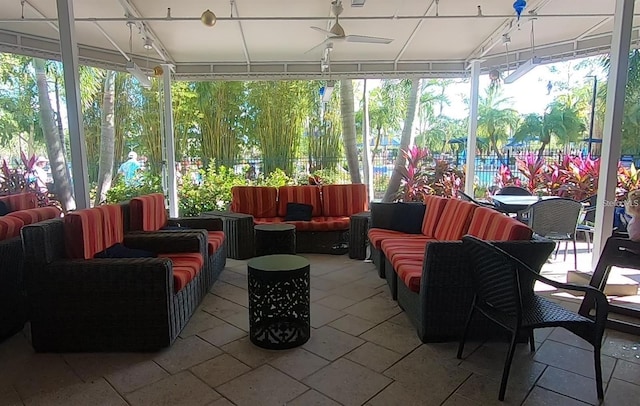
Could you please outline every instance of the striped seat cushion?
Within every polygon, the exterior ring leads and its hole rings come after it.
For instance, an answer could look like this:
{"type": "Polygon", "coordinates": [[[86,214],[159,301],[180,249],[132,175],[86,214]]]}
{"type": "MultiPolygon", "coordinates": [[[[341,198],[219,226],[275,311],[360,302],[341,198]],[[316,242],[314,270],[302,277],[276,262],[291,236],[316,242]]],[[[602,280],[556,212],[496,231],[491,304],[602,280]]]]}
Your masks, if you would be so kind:
{"type": "Polygon", "coordinates": [[[224,231],[208,231],[208,254],[211,255],[215,253],[223,244],[225,240],[225,236],[224,231]]]}
{"type": "Polygon", "coordinates": [[[531,238],[533,232],[529,227],[517,220],[502,214],[492,209],[483,207],[477,207],[474,212],[468,230],[468,234],[484,240],[497,241],[522,240],[527,240],[531,238]]]}
{"type": "Polygon", "coordinates": [[[417,253],[423,255],[426,250],[426,245],[430,242],[435,240],[424,237],[423,238],[403,239],[405,238],[386,239],[382,241],[381,248],[386,258],[392,260],[397,254],[410,253],[412,254],[417,253]]]}
{"type": "Polygon", "coordinates": [[[156,231],[161,229],[166,226],[168,217],[165,205],[165,198],[163,194],[159,193],[156,193],[133,198],[130,202],[130,231],[156,231]]]}
{"type": "Polygon", "coordinates": [[[278,190],[278,216],[283,217],[287,216],[287,203],[298,203],[310,205],[312,206],[312,217],[322,216],[322,203],[320,197],[320,187],[313,185],[303,185],[299,186],[281,186],[278,190]]]}
{"type": "Polygon", "coordinates": [[[20,232],[22,227],[23,227],[24,223],[19,217],[13,217],[5,216],[0,218],[0,241],[20,236],[20,232]]]}
{"type": "Polygon", "coordinates": [[[396,271],[399,280],[400,280],[413,292],[418,293],[420,292],[420,288],[422,273],[422,263],[403,263],[405,264],[400,264],[396,271]]]}
{"type": "Polygon", "coordinates": [[[234,186],[231,190],[232,196],[231,211],[237,213],[242,213],[251,215],[257,218],[277,217],[277,195],[278,189],[274,187],[244,186],[234,186]]]}
{"type": "Polygon", "coordinates": [[[177,292],[182,289],[191,282],[202,269],[204,263],[202,256],[198,253],[171,253],[169,254],[159,254],[158,257],[170,259],[172,263],[172,267],[174,284],[174,292],[177,292]]]}
{"type": "Polygon", "coordinates": [[[467,232],[471,217],[474,211],[478,206],[474,204],[456,199],[447,199],[447,201],[435,229],[434,236],[438,241],[454,241],[461,240],[462,236],[467,232]]]}
{"type": "Polygon", "coordinates": [[[368,206],[368,201],[366,187],[364,184],[337,184],[322,186],[321,192],[322,194],[322,215],[328,217],[348,217],[354,214],[366,211],[368,206]]]}
{"type": "Polygon", "coordinates": [[[92,259],[96,253],[104,250],[110,246],[105,239],[105,235],[103,221],[103,211],[96,208],[90,208],[68,213],[64,218],[64,235],[66,254],[67,258],[74,259],[92,259]]]}
{"type": "Polygon", "coordinates": [[[443,211],[448,199],[437,196],[426,196],[424,201],[426,206],[425,212],[422,224],[422,234],[427,237],[434,238],[436,226],[440,220],[443,211]]]}
{"type": "Polygon", "coordinates": [[[22,193],[4,196],[0,196],[0,201],[3,201],[7,207],[11,211],[15,211],[36,208],[37,206],[37,196],[33,193],[29,192],[27,193],[22,193]]]}
{"type": "Polygon", "coordinates": [[[381,243],[384,239],[395,238],[405,238],[406,234],[399,231],[390,230],[381,228],[371,228],[368,232],[368,238],[370,242],[378,251],[381,247],[381,243]]]}
{"type": "Polygon", "coordinates": [[[25,225],[32,224],[49,219],[61,217],[61,211],[57,207],[53,206],[47,206],[45,207],[41,207],[29,209],[20,210],[8,213],[7,216],[20,218],[24,223],[25,225]]]}

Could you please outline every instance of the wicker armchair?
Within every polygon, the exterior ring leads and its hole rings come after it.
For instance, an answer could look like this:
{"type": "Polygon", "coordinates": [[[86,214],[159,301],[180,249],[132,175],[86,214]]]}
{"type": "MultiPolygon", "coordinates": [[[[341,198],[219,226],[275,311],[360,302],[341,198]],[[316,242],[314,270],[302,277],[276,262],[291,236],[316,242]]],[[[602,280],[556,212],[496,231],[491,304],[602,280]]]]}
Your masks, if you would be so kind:
{"type": "MultiPolygon", "coordinates": [[[[25,254],[26,285],[31,304],[31,330],[33,347],[40,352],[113,351],[154,351],[172,344],[203,298],[204,272],[196,270],[192,280],[179,278],[193,271],[193,260],[181,260],[181,256],[203,259],[207,251],[207,235],[201,230],[179,233],[156,233],[145,235],[133,235],[122,238],[122,222],[107,222],[102,214],[94,214],[105,206],[73,212],[63,219],[54,219],[23,227],[22,232],[25,254]],[[113,242],[121,242],[127,247],[152,251],[158,253],[178,253],[161,255],[157,258],[94,258],[95,253],[109,246],[113,242]],[[83,216],[90,218],[92,229],[83,221],[79,228],[74,221],[83,216]],[[177,283],[182,280],[187,280],[181,288],[177,283]],[[71,255],[79,250],[81,256],[71,255]],[[72,244],[79,240],[85,243],[72,244]],[[85,215],[90,210],[91,216],[85,215]]],[[[120,207],[114,204],[109,210],[113,218],[118,219],[120,207]]]]}
{"type": "Polygon", "coordinates": [[[504,367],[498,399],[504,400],[506,387],[517,338],[520,332],[528,332],[531,351],[535,351],[533,332],[535,328],[552,327],[563,327],[587,341],[594,347],[594,358],[597,393],[599,400],[604,398],[600,354],[602,338],[607,318],[608,302],[603,293],[592,287],[560,283],[541,276],[527,265],[494,245],[466,235],[463,239],[463,249],[472,264],[470,268],[473,276],[475,294],[470,309],[464,333],[460,341],[457,357],[462,358],[465,342],[474,313],[478,311],[490,320],[511,332],[511,341],[504,367]],[[530,283],[536,280],[557,288],[589,293],[595,301],[595,317],[592,319],[570,311],[553,302],[535,294],[530,283]]]}

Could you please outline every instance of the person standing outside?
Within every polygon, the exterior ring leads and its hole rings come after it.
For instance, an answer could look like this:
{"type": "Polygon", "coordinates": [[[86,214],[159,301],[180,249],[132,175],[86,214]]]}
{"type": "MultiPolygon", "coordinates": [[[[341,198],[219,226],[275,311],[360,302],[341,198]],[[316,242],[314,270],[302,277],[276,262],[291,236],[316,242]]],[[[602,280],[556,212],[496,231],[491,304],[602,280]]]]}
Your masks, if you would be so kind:
{"type": "Polygon", "coordinates": [[[139,169],[140,169],[140,165],[137,159],[137,152],[131,151],[128,155],[128,160],[121,164],[118,170],[118,174],[124,175],[125,184],[130,185],[132,184],[136,176],[139,169]]]}
{"type": "Polygon", "coordinates": [[[44,193],[48,193],[47,182],[47,174],[44,168],[48,160],[43,156],[39,156],[34,164],[33,171],[35,178],[36,187],[39,192],[44,193]]]}

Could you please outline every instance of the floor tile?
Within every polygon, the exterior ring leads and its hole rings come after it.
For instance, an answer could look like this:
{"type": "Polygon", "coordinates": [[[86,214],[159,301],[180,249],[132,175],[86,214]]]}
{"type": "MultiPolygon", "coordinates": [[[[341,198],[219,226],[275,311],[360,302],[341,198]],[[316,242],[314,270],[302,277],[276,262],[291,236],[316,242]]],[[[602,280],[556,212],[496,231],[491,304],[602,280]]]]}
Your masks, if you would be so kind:
{"type": "Polygon", "coordinates": [[[354,300],[358,302],[373,296],[377,295],[381,292],[381,288],[373,288],[361,285],[351,284],[345,285],[344,284],[335,287],[331,292],[333,294],[342,296],[346,298],[354,300]]]}
{"type": "Polygon", "coordinates": [[[441,404],[448,394],[442,393],[436,390],[428,392],[422,389],[410,386],[396,381],[391,384],[366,403],[367,406],[387,406],[392,405],[415,406],[435,406],[441,404]]]}
{"type": "Polygon", "coordinates": [[[388,319],[396,315],[402,311],[390,298],[385,295],[376,295],[376,296],[366,299],[352,306],[345,308],[343,311],[347,313],[375,323],[379,323],[388,319]]]}
{"type": "Polygon", "coordinates": [[[276,368],[294,378],[300,380],[315,372],[329,363],[328,361],[309,352],[301,348],[296,348],[287,351],[277,358],[269,362],[270,365],[276,368]]]}
{"type": "Polygon", "coordinates": [[[82,380],[86,382],[97,379],[112,373],[127,369],[143,362],[152,361],[155,355],[154,353],[67,353],[62,355],[65,361],[82,380]]]}
{"type": "Polygon", "coordinates": [[[317,277],[311,276],[310,281],[310,286],[315,289],[323,290],[324,291],[331,292],[335,289],[343,285],[343,283],[322,278],[323,277],[317,277]]]}
{"type": "Polygon", "coordinates": [[[231,315],[223,316],[222,319],[232,325],[246,332],[249,332],[249,318],[248,309],[243,309],[242,311],[231,315]]]}
{"type": "Polygon", "coordinates": [[[560,342],[564,344],[575,346],[587,350],[592,351],[593,347],[590,343],[576,335],[567,330],[563,328],[555,328],[552,332],[548,337],[549,340],[560,342]]]}
{"type": "Polygon", "coordinates": [[[363,344],[363,340],[327,326],[324,326],[318,329],[312,330],[310,340],[302,347],[305,349],[328,360],[335,360],[359,346],[363,344]]]}
{"type": "Polygon", "coordinates": [[[185,327],[180,334],[180,337],[185,338],[189,337],[198,333],[224,324],[224,321],[206,312],[200,308],[194,313],[185,327]]]}
{"type": "Polygon", "coordinates": [[[215,327],[198,333],[198,336],[208,342],[218,347],[246,336],[247,332],[222,320],[222,324],[218,325],[215,327]]]}
{"type": "Polygon", "coordinates": [[[408,315],[404,312],[401,312],[387,320],[388,321],[392,323],[396,324],[409,328],[414,328],[408,315]]]}
{"type": "Polygon", "coordinates": [[[390,379],[355,363],[345,359],[339,359],[310,376],[302,381],[306,384],[344,405],[361,405],[391,383],[390,379]]]}
{"type": "Polygon", "coordinates": [[[57,406],[82,405],[127,406],[127,402],[103,379],[99,379],[88,383],[82,383],[69,386],[64,386],[57,390],[41,394],[25,401],[25,406],[57,406]]]}
{"type": "Polygon", "coordinates": [[[223,298],[244,307],[248,307],[248,294],[246,288],[244,289],[238,287],[234,285],[222,282],[217,282],[219,283],[215,283],[210,292],[215,295],[223,298]]]}
{"type": "Polygon", "coordinates": [[[371,342],[367,342],[344,356],[344,358],[348,359],[375,371],[380,372],[384,371],[400,359],[403,355],[375,344],[371,342]]]}
{"type": "Polygon", "coordinates": [[[191,368],[191,372],[210,386],[214,388],[231,380],[251,370],[251,368],[228,354],[222,354],[212,359],[195,366],[191,368]]]}
{"type": "Polygon", "coordinates": [[[343,283],[350,283],[363,278],[366,274],[366,271],[347,268],[346,269],[342,269],[323,275],[322,278],[343,283]]]}
{"type": "Polygon", "coordinates": [[[555,405],[570,406],[587,406],[588,404],[580,401],[536,386],[533,389],[526,399],[522,406],[551,406],[555,405]]]}
{"type": "Polygon", "coordinates": [[[345,298],[341,296],[337,295],[329,295],[320,300],[316,301],[317,304],[337,310],[343,309],[357,303],[355,300],[345,298]]]}
{"type": "Polygon", "coordinates": [[[155,361],[162,367],[172,374],[198,364],[215,357],[221,353],[221,350],[203,340],[196,336],[192,336],[185,339],[177,339],[172,346],[162,351],[155,357],[155,361]]]}
{"type": "Polygon", "coordinates": [[[165,378],[169,376],[169,375],[166,371],[153,361],[144,361],[106,375],[107,380],[119,393],[126,393],[134,391],[147,385],[165,378]]]}
{"type": "Polygon", "coordinates": [[[246,312],[247,308],[230,301],[222,298],[218,296],[211,294],[207,294],[203,300],[199,308],[223,320],[227,317],[231,316],[243,311],[246,312]]]}
{"type": "Polygon", "coordinates": [[[612,379],[605,393],[605,404],[619,406],[633,406],[637,405],[640,398],[640,386],[616,379],[612,379]]]}
{"type": "Polygon", "coordinates": [[[608,330],[603,341],[602,350],[602,354],[608,355],[619,359],[623,359],[630,362],[640,363],[640,337],[635,336],[611,330],[608,330]]]}
{"type": "Polygon", "coordinates": [[[345,315],[345,313],[339,310],[336,310],[316,303],[310,308],[310,325],[315,328],[318,328],[335,320],[345,315]]]}
{"type": "Polygon", "coordinates": [[[11,406],[23,406],[23,402],[22,402],[18,393],[11,386],[6,388],[0,389],[0,405],[11,406]]]}
{"type": "Polygon", "coordinates": [[[387,322],[383,322],[360,336],[360,337],[401,354],[406,354],[410,352],[421,344],[420,340],[417,336],[415,329],[387,322]]]}
{"type": "Polygon", "coordinates": [[[487,405],[493,404],[498,405],[520,405],[527,395],[531,387],[520,385],[516,382],[509,380],[507,384],[504,401],[500,402],[498,399],[500,383],[500,379],[494,379],[473,373],[456,391],[456,393],[466,398],[479,402],[480,404],[487,405]]]}
{"type": "Polygon", "coordinates": [[[315,287],[310,287],[310,299],[312,303],[322,299],[328,296],[331,296],[331,293],[329,291],[313,288],[315,287]]]}
{"type": "Polygon", "coordinates": [[[259,366],[282,355],[283,352],[275,350],[269,350],[258,347],[253,344],[248,337],[246,337],[225,345],[221,347],[222,350],[232,355],[244,363],[254,368],[259,366]]]}
{"type": "Polygon", "coordinates": [[[235,406],[232,402],[227,399],[223,397],[221,398],[216,400],[212,402],[207,404],[206,406],[235,406]]]}
{"type": "Polygon", "coordinates": [[[640,364],[630,362],[623,360],[618,360],[614,369],[612,377],[621,380],[638,385],[640,385],[640,364]]]}
{"type": "Polygon", "coordinates": [[[132,406],[142,405],[147,406],[173,406],[177,405],[186,406],[200,406],[215,401],[221,395],[209,387],[189,372],[184,371],[147,386],[125,396],[127,400],[132,406]]]}
{"type": "Polygon", "coordinates": [[[552,367],[547,367],[545,371],[537,383],[538,386],[587,403],[594,405],[598,404],[597,393],[595,379],[564,370],[552,367]]]}
{"type": "Polygon", "coordinates": [[[341,406],[340,404],[327,397],[320,393],[314,390],[309,390],[292,401],[288,402],[286,406],[341,406]]]}
{"type": "MultiPolygon", "coordinates": [[[[533,360],[552,366],[576,373],[584,375],[591,378],[595,378],[595,372],[593,356],[593,352],[553,341],[547,339],[536,352],[533,360]]],[[[615,359],[605,355],[601,355],[602,373],[605,383],[610,377],[615,363],[615,359]]]]}
{"type": "Polygon", "coordinates": [[[357,336],[374,327],[376,324],[370,321],[362,319],[358,317],[348,314],[328,324],[330,326],[354,336],[357,336]]]}
{"type": "Polygon", "coordinates": [[[63,359],[59,354],[33,354],[18,368],[11,371],[13,378],[13,384],[15,389],[23,400],[33,397],[42,393],[54,391],[59,388],[76,384],[81,382],[80,378],[73,372],[71,368],[63,359]]]}
{"type": "Polygon", "coordinates": [[[308,388],[304,385],[282,373],[268,365],[264,365],[256,369],[218,387],[219,392],[238,406],[281,406],[305,392],[308,388]]]}

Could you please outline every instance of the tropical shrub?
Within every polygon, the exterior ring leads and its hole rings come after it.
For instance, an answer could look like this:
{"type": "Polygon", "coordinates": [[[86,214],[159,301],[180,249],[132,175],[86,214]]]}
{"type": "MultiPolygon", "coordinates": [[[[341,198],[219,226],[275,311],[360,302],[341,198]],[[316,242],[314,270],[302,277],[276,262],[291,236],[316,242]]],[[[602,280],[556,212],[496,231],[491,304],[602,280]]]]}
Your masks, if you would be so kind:
{"type": "Polygon", "coordinates": [[[640,172],[636,169],[634,164],[630,164],[632,165],[628,168],[621,165],[618,166],[618,184],[616,190],[616,197],[617,201],[621,202],[626,200],[628,192],[632,190],[640,189],[640,172]]]}
{"type": "Polygon", "coordinates": [[[138,174],[134,182],[125,182],[124,177],[120,175],[116,176],[112,185],[106,194],[106,203],[112,204],[127,201],[135,197],[153,193],[163,193],[162,181],[160,176],[147,171],[143,171],[138,174]]]}
{"type": "Polygon", "coordinates": [[[507,165],[501,164],[496,174],[495,181],[495,189],[498,190],[506,186],[517,186],[521,187],[521,181],[518,177],[514,177],[510,169],[507,165]]]}
{"type": "Polygon", "coordinates": [[[35,194],[37,198],[37,203],[39,207],[51,205],[62,206],[56,201],[49,198],[48,193],[43,193],[38,187],[34,169],[36,160],[35,154],[29,158],[21,151],[21,162],[16,162],[15,168],[10,168],[6,160],[3,160],[0,176],[0,196],[30,192],[35,194]]]}
{"type": "Polygon", "coordinates": [[[184,181],[179,193],[179,210],[181,216],[196,216],[205,211],[220,210],[225,210],[229,208],[231,201],[231,188],[234,186],[247,185],[248,183],[243,174],[236,174],[233,169],[223,166],[216,167],[212,162],[206,170],[199,171],[202,178],[202,182],[192,182],[184,181]]]}
{"type": "Polygon", "coordinates": [[[293,179],[286,174],[282,169],[278,168],[274,170],[265,177],[263,176],[258,177],[256,184],[260,186],[269,186],[276,187],[293,184],[293,179]]]}

